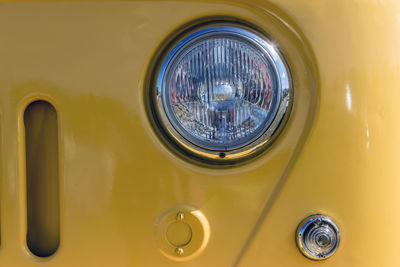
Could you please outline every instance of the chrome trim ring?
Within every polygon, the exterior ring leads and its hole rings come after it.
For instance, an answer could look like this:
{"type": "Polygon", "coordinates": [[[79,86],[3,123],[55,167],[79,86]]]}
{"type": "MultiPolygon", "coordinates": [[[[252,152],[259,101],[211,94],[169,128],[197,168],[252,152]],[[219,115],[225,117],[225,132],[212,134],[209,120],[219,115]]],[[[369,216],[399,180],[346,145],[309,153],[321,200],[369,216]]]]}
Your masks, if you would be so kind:
{"type": "Polygon", "coordinates": [[[184,37],[169,51],[160,68],[157,77],[155,92],[155,99],[154,103],[156,114],[162,127],[172,141],[186,150],[199,157],[214,161],[223,162],[248,156],[258,151],[271,141],[271,138],[277,130],[288,113],[293,95],[293,91],[290,70],[283,57],[275,45],[271,41],[252,30],[248,28],[240,26],[213,26],[200,29],[184,37]],[[214,148],[207,146],[206,142],[200,142],[182,134],[178,126],[174,122],[170,111],[167,106],[167,97],[165,86],[166,73],[169,67],[182,49],[200,38],[217,35],[229,35],[242,38],[255,45],[263,52],[271,63],[277,82],[277,98],[276,105],[271,117],[265,127],[250,142],[231,148],[224,149],[214,148]]]}
{"type": "Polygon", "coordinates": [[[317,215],[312,215],[304,219],[299,225],[296,232],[296,242],[299,249],[302,254],[306,257],[313,260],[323,260],[333,255],[337,249],[339,245],[340,241],[340,234],[339,229],[332,219],[325,215],[315,214],[317,215]]]}

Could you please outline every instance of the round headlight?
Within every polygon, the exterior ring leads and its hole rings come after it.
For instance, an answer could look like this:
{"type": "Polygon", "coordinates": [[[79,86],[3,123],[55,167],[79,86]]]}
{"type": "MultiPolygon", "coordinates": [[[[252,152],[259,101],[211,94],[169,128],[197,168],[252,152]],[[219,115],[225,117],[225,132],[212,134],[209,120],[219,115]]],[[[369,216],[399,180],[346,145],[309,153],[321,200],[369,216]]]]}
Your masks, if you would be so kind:
{"type": "Polygon", "coordinates": [[[210,158],[233,158],[253,152],[267,142],[278,127],[284,116],[289,105],[291,83],[289,70],[280,54],[272,43],[253,31],[242,28],[227,26],[216,26],[199,30],[182,39],[168,54],[160,69],[157,81],[156,103],[157,111],[162,125],[177,143],[196,154],[210,158]]]}

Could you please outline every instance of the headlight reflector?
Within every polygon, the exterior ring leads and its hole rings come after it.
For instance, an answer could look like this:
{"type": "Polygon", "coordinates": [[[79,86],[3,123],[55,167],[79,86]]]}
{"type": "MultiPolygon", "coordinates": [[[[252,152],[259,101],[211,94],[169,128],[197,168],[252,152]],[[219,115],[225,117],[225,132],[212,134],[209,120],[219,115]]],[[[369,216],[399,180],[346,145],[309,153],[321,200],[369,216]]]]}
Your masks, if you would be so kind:
{"type": "Polygon", "coordinates": [[[230,154],[267,141],[279,125],[285,113],[289,103],[290,85],[290,73],[285,63],[273,44],[252,31],[235,27],[222,26],[203,29],[192,34],[183,39],[171,50],[161,67],[157,81],[157,91],[158,113],[163,115],[162,123],[179,143],[203,152],[214,153],[231,151],[230,154]]]}

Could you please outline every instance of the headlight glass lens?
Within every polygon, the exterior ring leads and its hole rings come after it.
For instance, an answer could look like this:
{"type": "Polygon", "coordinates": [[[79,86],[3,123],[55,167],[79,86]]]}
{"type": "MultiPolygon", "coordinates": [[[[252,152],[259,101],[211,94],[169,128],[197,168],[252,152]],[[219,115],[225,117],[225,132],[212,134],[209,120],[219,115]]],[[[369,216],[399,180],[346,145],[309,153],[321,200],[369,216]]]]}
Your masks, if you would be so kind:
{"type": "Polygon", "coordinates": [[[286,66],[272,44],[250,31],[241,28],[229,27],[213,27],[195,33],[187,37],[172,49],[161,68],[157,83],[157,87],[163,111],[174,129],[187,141],[199,147],[211,150],[228,151],[248,145],[266,132],[276,118],[279,109],[286,109],[288,104],[289,85],[288,72],[286,66]],[[282,103],[283,98],[286,102],[282,103]]]}

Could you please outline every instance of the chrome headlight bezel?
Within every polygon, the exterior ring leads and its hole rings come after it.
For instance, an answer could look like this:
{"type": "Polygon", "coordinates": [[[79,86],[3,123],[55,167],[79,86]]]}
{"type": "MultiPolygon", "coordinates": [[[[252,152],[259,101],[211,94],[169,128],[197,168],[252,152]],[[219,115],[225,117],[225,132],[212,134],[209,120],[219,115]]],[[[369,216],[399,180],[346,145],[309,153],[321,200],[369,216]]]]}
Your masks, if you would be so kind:
{"type": "Polygon", "coordinates": [[[170,45],[161,60],[154,77],[155,79],[152,93],[154,114],[159,125],[170,141],[194,156],[214,162],[228,162],[239,159],[246,158],[265,148],[271,142],[274,135],[281,127],[288,116],[293,98],[293,89],[290,70],[286,61],[282,54],[274,43],[256,31],[248,27],[234,24],[226,24],[222,25],[212,25],[199,27],[177,39],[177,41],[170,45]],[[230,35],[240,38],[257,46],[267,57],[274,69],[274,73],[278,84],[277,103],[273,115],[260,133],[244,144],[240,144],[234,147],[226,148],[222,149],[209,146],[204,142],[199,142],[183,134],[172,118],[171,112],[167,107],[167,100],[164,93],[164,83],[167,71],[169,67],[177,56],[179,52],[196,40],[213,35],[218,36],[218,34],[230,35]]]}

